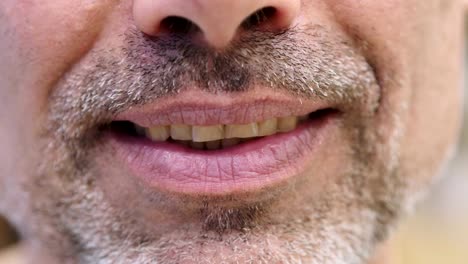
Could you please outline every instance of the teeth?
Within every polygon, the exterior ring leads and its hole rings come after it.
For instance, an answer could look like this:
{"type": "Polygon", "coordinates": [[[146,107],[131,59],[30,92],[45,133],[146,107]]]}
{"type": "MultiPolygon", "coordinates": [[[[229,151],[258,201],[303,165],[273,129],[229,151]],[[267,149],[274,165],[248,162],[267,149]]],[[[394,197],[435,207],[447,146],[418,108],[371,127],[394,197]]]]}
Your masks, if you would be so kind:
{"type": "Polygon", "coordinates": [[[175,141],[178,143],[184,146],[190,146],[190,142],[192,141],[186,141],[188,140],[184,141],[183,140],[181,141],[175,141]]]}
{"type": "Polygon", "coordinates": [[[152,127],[147,130],[147,136],[154,141],[163,141],[167,140],[170,136],[170,127],[168,126],[154,126],[156,127],[152,127]]]}
{"type": "Polygon", "coordinates": [[[222,147],[225,148],[231,147],[236,145],[239,144],[240,140],[240,139],[235,138],[231,138],[229,139],[223,139],[222,142],[222,147]]]}
{"type": "Polygon", "coordinates": [[[298,117],[298,121],[301,122],[306,120],[310,117],[307,115],[302,115],[304,116],[300,116],[298,117]]]}
{"type": "Polygon", "coordinates": [[[298,119],[297,117],[284,117],[278,119],[278,126],[277,128],[279,132],[287,132],[291,131],[295,129],[297,125],[298,119]]]}
{"type": "Polygon", "coordinates": [[[225,138],[249,138],[258,136],[258,127],[257,123],[249,123],[251,124],[239,125],[226,125],[225,130],[225,138]]]}
{"type": "Polygon", "coordinates": [[[213,126],[193,126],[192,131],[192,140],[196,142],[203,142],[210,141],[219,140],[224,138],[224,126],[222,125],[215,125],[213,126]]]}
{"type": "Polygon", "coordinates": [[[221,144],[221,140],[214,140],[216,141],[211,141],[204,143],[206,144],[206,148],[209,150],[216,150],[220,148],[221,144]]]}
{"type": "Polygon", "coordinates": [[[271,119],[261,122],[258,123],[258,136],[267,136],[275,134],[277,131],[277,118],[272,118],[274,119],[271,119]]]}
{"type": "Polygon", "coordinates": [[[144,129],[137,127],[137,133],[144,134],[153,141],[165,141],[171,138],[177,143],[197,149],[203,149],[214,150],[222,148],[227,148],[249,140],[251,138],[267,136],[273,135],[279,132],[288,132],[294,130],[299,122],[306,120],[308,115],[297,117],[288,117],[274,118],[259,122],[255,122],[247,124],[233,125],[194,126],[182,124],[162,126],[156,126],[144,129]]]}
{"type": "Polygon", "coordinates": [[[194,149],[203,150],[205,145],[205,143],[203,142],[196,142],[192,141],[191,143],[190,141],[190,147],[192,147],[194,149]]]}
{"type": "Polygon", "coordinates": [[[170,134],[171,134],[171,138],[175,140],[192,140],[192,126],[188,125],[181,124],[179,125],[171,125],[170,134]]]}

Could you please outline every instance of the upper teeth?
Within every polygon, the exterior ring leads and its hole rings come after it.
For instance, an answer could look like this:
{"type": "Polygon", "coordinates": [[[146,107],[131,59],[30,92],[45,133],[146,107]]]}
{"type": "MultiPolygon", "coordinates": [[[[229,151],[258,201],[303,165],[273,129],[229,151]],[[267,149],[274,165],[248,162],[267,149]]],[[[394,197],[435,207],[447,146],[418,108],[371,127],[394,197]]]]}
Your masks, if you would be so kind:
{"type": "Polygon", "coordinates": [[[274,118],[259,122],[255,122],[247,124],[230,124],[226,125],[194,126],[184,124],[166,125],[155,126],[145,129],[145,135],[154,141],[164,141],[170,138],[177,140],[200,142],[210,142],[209,147],[207,144],[207,148],[212,148],[216,149],[220,144],[224,147],[237,144],[239,140],[236,139],[241,139],[272,135],[278,132],[286,132],[294,130],[297,126],[298,120],[301,121],[307,117],[302,116],[300,117],[288,117],[274,118]],[[223,140],[222,142],[218,140],[223,140]]]}

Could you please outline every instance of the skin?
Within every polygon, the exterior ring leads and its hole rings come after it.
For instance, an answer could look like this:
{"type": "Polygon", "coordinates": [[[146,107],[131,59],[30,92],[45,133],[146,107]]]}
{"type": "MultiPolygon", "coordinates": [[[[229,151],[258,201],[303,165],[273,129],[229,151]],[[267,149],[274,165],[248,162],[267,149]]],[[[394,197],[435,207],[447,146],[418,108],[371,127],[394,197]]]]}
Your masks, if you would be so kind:
{"type": "MultiPolygon", "coordinates": [[[[141,21],[135,18],[134,2],[125,0],[77,1],[2,0],[0,4],[0,120],[4,125],[0,127],[0,213],[5,214],[23,235],[30,263],[148,263],[155,260],[165,263],[217,263],[221,261],[265,263],[368,263],[381,243],[387,240],[394,226],[428,188],[441,168],[453,152],[460,122],[461,96],[462,21],[464,2],[455,0],[326,1],[306,0],[299,4],[295,30],[289,29],[271,52],[255,56],[272,72],[285,70],[273,58],[295,38],[307,44],[294,46],[296,52],[284,57],[281,62],[294,66],[298,72],[319,82],[324,88],[315,92],[299,92],[301,87],[287,78],[276,82],[291,81],[291,85],[268,87],[302,98],[321,98],[320,92],[329,89],[332,94],[325,100],[338,101],[339,85],[354,87],[343,92],[348,101],[339,105],[345,113],[325,143],[330,145],[294,181],[259,194],[235,194],[231,197],[204,198],[180,196],[146,188],[128,176],[128,172],[118,166],[105,142],[95,133],[111,114],[102,102],[112,106],[123,103],[123,107],[113,108],[116,113],[131,106],[125,97],[109,101],[107,94],[127,89],[131,95],[140,92],[149,100],[172,96],[183,88],[158,83],[159,89],[149,89],[145,83],[131,87],[132,76],[125,67],[120,67],[115,63],[125,58],[123,66],[132,65],[141,70],[139,58],[148,44],[141,36],[141,21]],[[96,88],[97,80],[121,80],[124,85],[96,88]],[[296,61],[301,51],[308,51],[307,66],[296,61]],[[305,67],[317,67],[325,72],[309,77],[305,67]],[[327,72],[336,72],[336,83],[329,85],[327,72]],[[90,92],[94,92],[98,102],[85,104],[90,92]],[[331,57],[322,64],[312,59],[331,57]]],[[[252,92],[247,84],[234,91],[231,78],[209,75],[224,85],[197,84],[202,91],[228,97],[247,98],[252,92]]],[[[235,40],[208,34],[206,38],[222,54],[228,53],[221,48],[235,40]]],[[[266,46],[272,38],[258,31],[254,37],[266,46]]],[[[232,50],[240,47],[254,49],[249,40],[241,39],[232,50]]],[[[175,71],[153,69],[160,76],[173,77],[175,71]]],[[[149,55],[156,66],[166,57],[149,55]]],[[[164,51],[163,43],[157,42],[153,51],[164,51]]],[[[254,61],[246,59],[246,64],[258,69],[254,61]]],[[[194,79],[204,72],[195,71],[190,75],[194,79]]],[[[235,70],[230,63],[220,68],[235,70]]],[[[140,98],[135,104],[142,105],[148,102],[140,98]]],[[[213,6],[216,1],[201,1],[213,6]]]]}

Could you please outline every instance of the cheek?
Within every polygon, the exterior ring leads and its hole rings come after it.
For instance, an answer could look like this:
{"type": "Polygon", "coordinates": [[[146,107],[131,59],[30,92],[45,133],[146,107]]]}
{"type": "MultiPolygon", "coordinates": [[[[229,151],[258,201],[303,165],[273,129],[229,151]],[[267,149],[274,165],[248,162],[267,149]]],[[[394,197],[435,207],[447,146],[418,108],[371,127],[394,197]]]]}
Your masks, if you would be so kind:
{"type": "Polygon", "coordinates": [[[14,48],[14,56],[15,60],[11,66],[12,76],[21,76],[15,88],[25,95],[21,98],[33,97],[35,102],[42,100],[41,108],[43,108],[50,90],[63,74],[90,49],[98,36],[107,15],[112,6],[110,0],[61,1],[57,0],[51,1],[29,0],[8,0],[0,6],[5,13],[5,19],[12,34],[8,36],[11,44],[14,48]]]}
{"type": "MultiPolygon", "coordinates": [[[[362,51],[368,62],[374,70],[380,89],[381,99],[377,120],[384,134],[397,129],[398,124],[392,116],[396,116],[401,120],[406,118],[407,110],[404,106],[408,104],[412,97],[411,72],[413,67],[411,57],[414,52],[413,43],[421,44],[421,40],[415,40],[414,31],[422,10],[421,1],[409,0],[371,1],[372,0],[357,1],[345,0],[347,1],[330,0],[330,5],[340,26],[355,40],[356,44],[362,51]]],[[[389,136],[381,135],[385,138],[389,136]]]]}
{"type": "MultiPolygon", "coordinates": [[[[431,0],[425,1],[408,0],[374,1],[345,1],[331,0],[329,4],[341,26],[360,43],[366,45],[365,53],[370,64],[374,67],[381,86],[382,99],[378,119],[379,130],[399,134],[399,160],[405,176],[411,176],[410,180],[418,187],[430,180],[454,143],[459,125],[460,111],[460,85],[461,46],[462,12],[458,1],[431,0]]],[[[384,132],[381,137],[389,138],[384,132]]]]}
{"type": "MultiPolygon", "coordinates": [[[[6,195],[6,191],[2,189],[6,181],[21,181],[22,175],[29,175],[28,168],[34,165],[31,161],[40,159],[41,150],[37,148],[40,128],[44,119],[50,91],[67,70],[89,50],[98,34],[107,14],[112,7],[110,0],[88,0],[72,1],[52,0],[48,1],[32,0],[0,0],[0,115],[0,144],[2,148],[0,155],[0,186],[0,195],[6,195]]],[[[7,186],[15,186],[10,182],[7,186]]]]}
{"type": "Polygon", "coordinates": [[[454,150],[457,136],[461,121],[462,87],[461,82],[463,59],[462,35],[463,25],[463,13],[454,0],[456,4],[444,5],[444,9],[435,8],[428,13],[435,19],[427,19],[422,21],[418,32],[413,32],[421,45],[413,45],[412,65],[413,67],[411,83],[413,94],[410,106],[411,121],[407,125],[407,134],[403,145],[407,145],[402,160],[410,160],[414,162],[405,164],[408,174],[415,175],[414,179],[417,184],[428,182],[435,171],[440,169],[441,161],[445,161],[454,150]]]}

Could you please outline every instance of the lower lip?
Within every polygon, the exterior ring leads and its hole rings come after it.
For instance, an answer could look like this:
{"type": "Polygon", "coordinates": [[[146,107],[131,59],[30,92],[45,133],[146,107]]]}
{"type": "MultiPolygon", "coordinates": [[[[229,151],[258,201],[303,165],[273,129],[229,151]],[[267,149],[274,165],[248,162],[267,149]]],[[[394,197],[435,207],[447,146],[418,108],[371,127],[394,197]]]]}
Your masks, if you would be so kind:
{"type": "Polygon", "coordinates": [[[210,151],[197,150],[173,143],[161,142],[153,142],[147,139],[133,137],[110,132],[107,136],[118,157],[129,169],[131,173],[143,181],[147,185],[158,190],[194,195],[224,195],[259,191],[269,187],[283,184],[305,170],[312,160],[327,134],[327,130],[331,129],[335,115],[331,114],[304,123],[291,132],[278,134],[243,143],[230,148],[210,151]]]}

